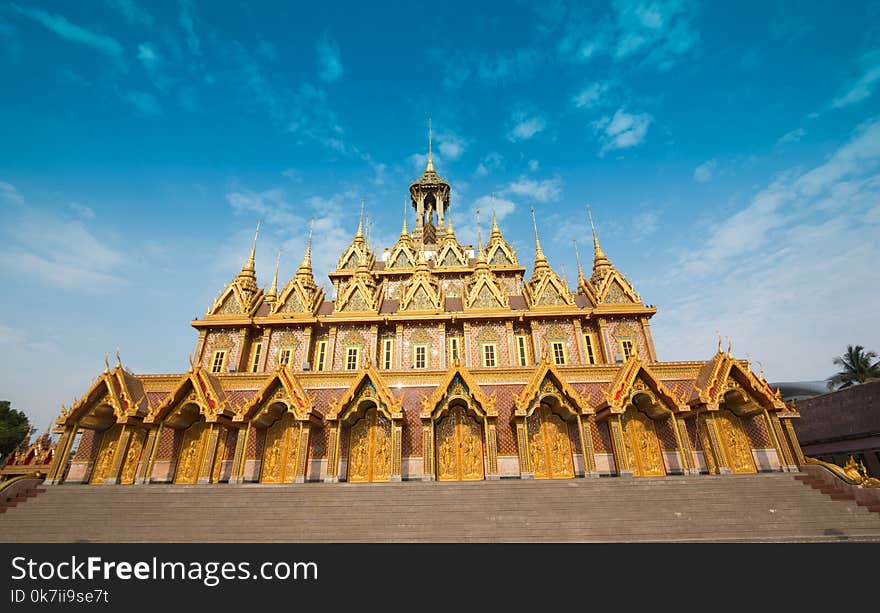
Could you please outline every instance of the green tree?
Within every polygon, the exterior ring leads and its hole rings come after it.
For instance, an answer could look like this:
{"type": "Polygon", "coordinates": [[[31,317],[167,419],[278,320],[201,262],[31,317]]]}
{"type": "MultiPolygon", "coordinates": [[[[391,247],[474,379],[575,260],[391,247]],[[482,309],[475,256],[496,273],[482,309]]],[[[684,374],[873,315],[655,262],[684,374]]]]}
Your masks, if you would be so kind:
{"type": "Polygon", "coordinates": [[[843,369],[828,380],[828,389],[842,389],[857,384],[873,380],[880,379],[880,360],[874,361],[878,356],[874,351],[864,351],[864,347],[859,345],[855,346],[848,345],[845,354],[834,358],[833,363],[843,369]]]}
{"type": "Polygon", "coordinates": [[[27,416],[22,412],[13,408],[12,410],[10,401],[0,401],[0,458],[4,457],[10,452],[15,449],[29,432],[30,426],[27,416]]]}

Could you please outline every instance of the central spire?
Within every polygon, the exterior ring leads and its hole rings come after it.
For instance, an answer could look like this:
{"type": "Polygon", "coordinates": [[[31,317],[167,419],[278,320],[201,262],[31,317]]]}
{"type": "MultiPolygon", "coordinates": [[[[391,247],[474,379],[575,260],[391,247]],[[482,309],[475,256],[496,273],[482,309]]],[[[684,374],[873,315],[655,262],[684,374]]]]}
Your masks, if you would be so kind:
{"type": "Polygon", "coordinates": [[[589,204],[587,204],[587,209],[593,235],[594,249],[594,262],[592,279],[594,282],[601,281],[613,267],[610,261],[604,253],[601,248],[591,213],[591,209],[589,204]]]}
{"type": "Polygon", "coordinates": [[[531,207],[531,213],[533,221],[535,237],[536,251],[533,275],[545,269],[550,269],[549,263],[544,253],[543,253],[539,238],[534,207],[531,207]]]}
{"type": "Polygon", "coordinates": [[[433,163],[432,148],[432,120],[430,117],[428,121],[429,131],[429,148],[425,172],[435,172],[433,163]]]}

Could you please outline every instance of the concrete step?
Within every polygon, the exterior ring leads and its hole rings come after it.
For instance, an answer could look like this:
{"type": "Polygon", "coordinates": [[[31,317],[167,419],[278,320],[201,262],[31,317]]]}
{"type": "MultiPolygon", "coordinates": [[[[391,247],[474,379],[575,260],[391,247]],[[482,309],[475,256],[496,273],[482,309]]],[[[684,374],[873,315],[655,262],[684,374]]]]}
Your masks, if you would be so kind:
{"type": "Polygon", "coordinates": [[[802,483],[802,475],[763,474],[642,479],[612,478],[550,481],[440,482],[413,482],[370,484],[315,484],[265,485],[259,484],[192,486],[157,484],[138,486],[56,486],[0,517],[0,540],[24,542],[47,541],[171,542],[200,541],[225,542],[281,541],[297,542],[604,541],[791,541],[880,540],[880,516],[850,500],[836,500],[802,483]]]}

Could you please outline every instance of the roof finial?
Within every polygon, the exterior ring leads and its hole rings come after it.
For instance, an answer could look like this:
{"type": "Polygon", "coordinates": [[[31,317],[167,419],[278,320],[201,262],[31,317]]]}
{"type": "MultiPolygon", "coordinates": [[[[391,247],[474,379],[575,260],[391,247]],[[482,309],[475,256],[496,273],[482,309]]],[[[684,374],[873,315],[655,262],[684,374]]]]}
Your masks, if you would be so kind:
{"type": "Polygon", "coordinates": [[[719,330],[716,330],[716,334],[718,338],[717,348],[717,352],[720,353],[722,352],[722,335],[721,335],[719,330]]]}
{"type": "Polygon", "coordinates": [[[497,223],[497,220],[495,204],[495,195],[493,191],[491,194],[492,218],[492,228],[491,233],[490,242],[501,238],[501,233],[497,223]]]}
{"type": "Polygon", "coordinates": [[[109,353],[105,353],[105,360],[104,358],[105,364],[105,373],[109,372],[110,368],[109,367],[109,353]]]}
{"type": "Polygon", "coordinates": [[[476,207],[476,215],[478,235],[478,256],[482,252],[483,248],[482,243],[481,233],[480,214],[480,209],[476,207]]]}
{"type": "Polygon", "coordinates": [[[279,248],[276,260],[276,265],[273,278],[272,284],[266,296],[273,299],[277,296],[277,280],[281,254],[283,249],[280,246],[279,248]]]}
{"type": "Polygon", "coordinates": [[[530,208],[533,221],[536,245],[536,258],[538,254],[543,255],[541,245],[539,239],[534,206],[530,208]]]}
{"type": "Polygon", "coordinates": [[[577,240],[576,238],[572,238],[572,242],[573,242],[576,255],[577,267],[578,277],[578,281],[583,278],[583,274],[582,267],[579,255],[577,240]]]}
{"type": "Polygon", "coordinates": [[[259,231],[261,224],[261,219],[258,218],[258,222],[255,233],[251,250],[248,259],[243,267],[243,271],[254,272],[255,268],[255,252],[259,231]]]}
{"type": "Polygon", "coordinates": [[[594,249],[596,254],[600,254],[604,255],[599,244],[597,234],[591,213],[591,208],[589,204],[587,204],[587,208],[588,214],[590,221],[591,227],[594,243],[594,249]]]}
{"type": "Polygon", "coordinates": [[[120,348],[117,345],[116,350],[117,366],[121,366],[120,348]]]}
{"type": "Polygon", "coordinates": [[[409,203],[407,198],[404,198],[403,203],[404,203],[403,212],[403,222],[401,234],[401,237],[408,235],[407,218],[407,212],[409,203]]]}
{"type": "Polygon", "coordinates": [[[730,337],[728,337],[727,355],[730,357],[732,352],[732,342],[730,337]]]}
{"type": "Polygon", "coordinates": [[[434,171],[433,159],[432,150],[432,120],[430,117],[428,121],[429,127],[429,148],[427,161],[426,166],[426,171],[434,171]]]}

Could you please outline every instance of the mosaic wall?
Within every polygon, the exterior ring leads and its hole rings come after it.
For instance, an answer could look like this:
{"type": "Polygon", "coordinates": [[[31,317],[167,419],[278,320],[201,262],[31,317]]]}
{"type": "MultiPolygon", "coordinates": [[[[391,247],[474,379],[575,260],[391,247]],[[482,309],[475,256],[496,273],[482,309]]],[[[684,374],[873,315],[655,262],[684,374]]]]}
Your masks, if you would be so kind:
{"type": "Polygon", "coordinates": [[[305,341],[307,327],[285,327],[273,329],[269,341],[268,353],[266,363],[266,371],[272,372],[275,369],[279,355],[280,350],[284,348],[289,348],[293,350],[289,365],[292,370],[300,371],[304,362],[308,361],[307,353],[308,347],[305,341]]]}
{"type": "Polygon", "coordinates": [[[770,448],[774,447],[771,437],[768,432],[766,423],[763,414],[757,414],[750,417],[742,419],[744,429],[753,448],[770,448]]]}
{"type": "Polygon", "coordinates": [[[507,367],[511,366],[508,342],[508,335],[504,323],[490,322],[470,323],[470,368],[482,368],[482,347],[485,342],[490,342],[496,344],[496,367],[507,367]]]}
{"type": "MultiPolygon", "coordinates": [[[[369,326],[363,325],[358,326],[338,326],[336,336],[336,342],[333,357],[332,367],[336,370],[345,370],[345,362],[346,348],[352,346],[360,347],[361,360],[366,354],[370,347],[370,330],[369,326]]],[[[329,363],[326,369],[330,369],[329,363]]]]}
{"type": "Polygon", "coordinates": [[[214,351],[222,349],[227,350],[226,363],[227,370],[230,365],[237,365],[242,348],[242,344],[240,330],[233,328],[227,328],[208,331],[206,336],[202,360],[202,367],[211,372],[214,351]]]}
{"type": "Polygon", "coordinates": [[[100,438],[100,433],[93,430],[83,430],[73,459],[75,461],[86,461],[90,459],[96,448],[96,444],[100,438]]]}
{"type": "Polygon", "coordinates": [[[442,369],[442,357],[440,353],[445,343],[445,332],[435,323],[405,323],[403,329],[402,368],[407,369],[414,367],[414,344],[427,344],[426,359],[426,369],[442,369]]]}
{"type": "Polygon", "coordinates": [[[567,364],[580,364],[581,360],[573,323],[569,320],[534,320],[532,324],[533,333],[539,342],[540,351],[552,357],[553,353],[549,342],[561,340],[566,341],[567,364]]]}
{"type": "Polygon", "coordinates": [[[610,318],[607,323],[606,330],[608,334],[608,345],[612,353],[610,362],[615,362],[619,356],[622,361],[624,356],[620,355],[619,339],[630,338],[634,340],[638,349],[638,355],[645,360],[649,360],[649,355],[648,348],[639,319],[635,318],[610,318]]]}

